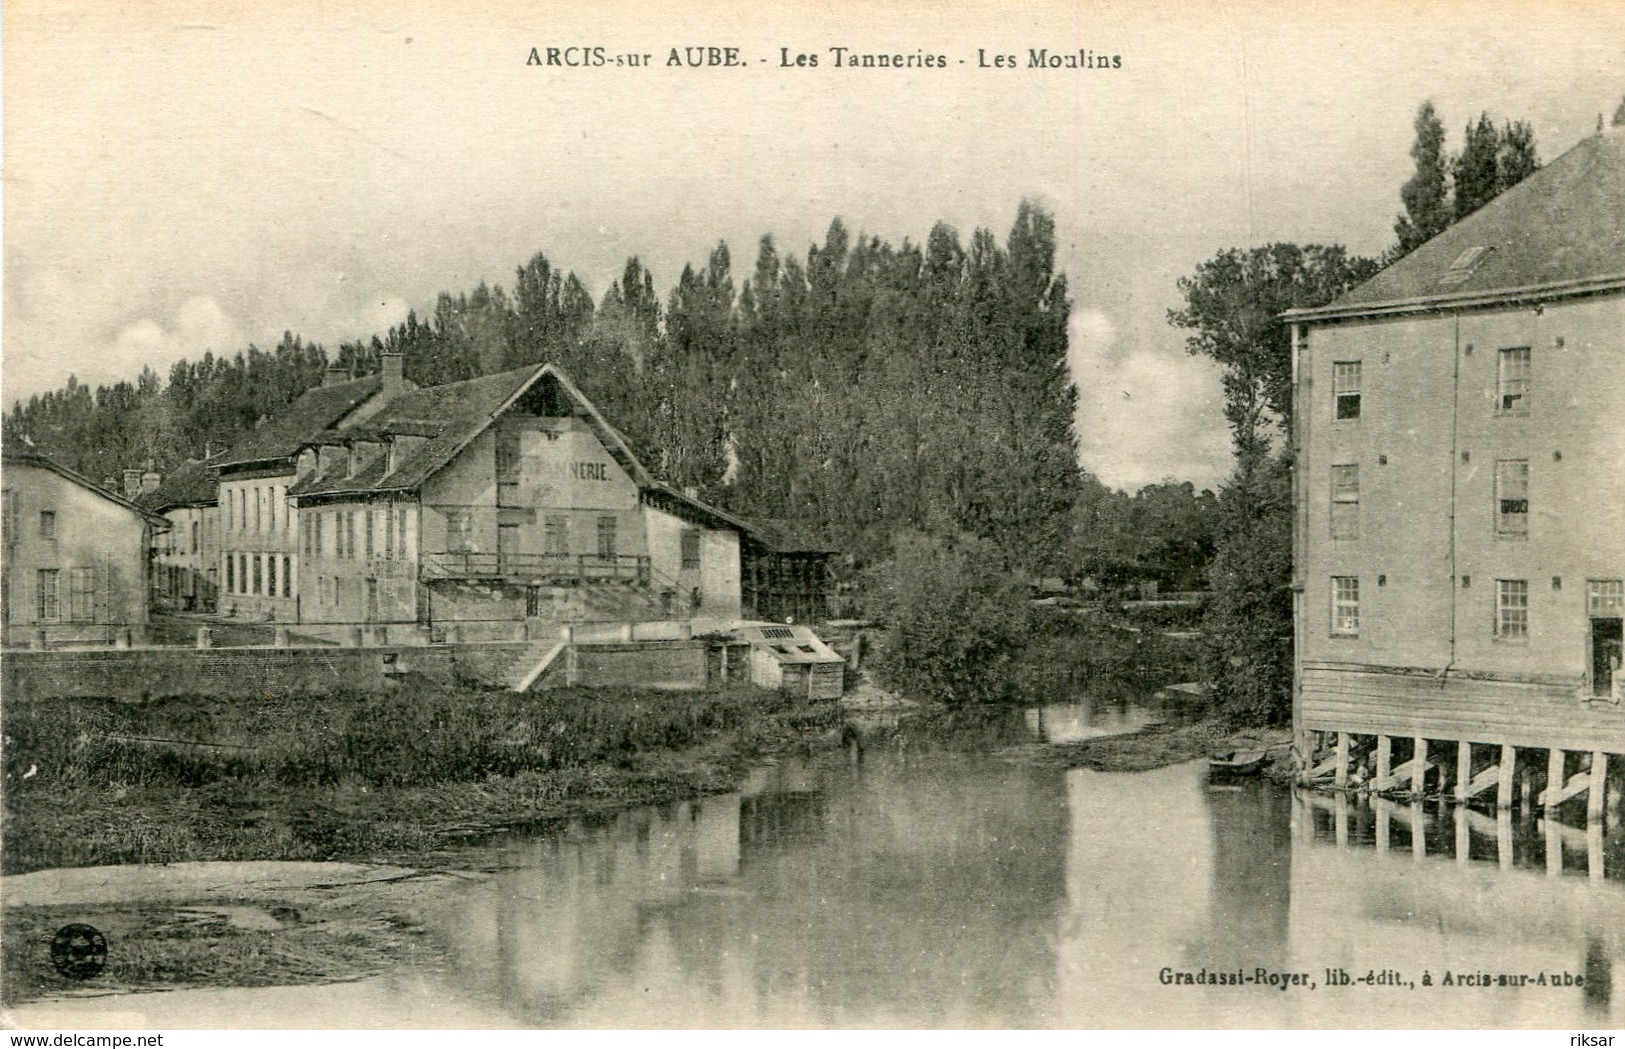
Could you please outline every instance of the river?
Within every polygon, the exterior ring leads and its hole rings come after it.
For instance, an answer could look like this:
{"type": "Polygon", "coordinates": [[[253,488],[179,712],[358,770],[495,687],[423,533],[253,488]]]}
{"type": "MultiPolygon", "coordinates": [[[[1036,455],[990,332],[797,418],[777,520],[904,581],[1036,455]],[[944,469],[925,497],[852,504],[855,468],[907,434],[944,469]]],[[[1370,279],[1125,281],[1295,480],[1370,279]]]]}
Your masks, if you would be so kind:
{"type": "Polygon", "coordinates": [[[114,1013],[155,1026],[307,1026],[774,1027],[1534,1027],[1625,1026],[1625,836],[1472,812],[1312,794],[1259,782],[1214,788],[1200,762],[1143,773],[1064,771],[1027,765],[1000,751],[1041,737],[1059,741],[1133,729],[1153,715],[1135,705],[1078,703],[901,729],[868,745],[759,768],[735,793],[624,813],[507,840],[493,875],[439,898],[426,920],[451,946],[447,966],[320,988],[178,992],[60,1005],[59,1022],[87,1026],[114,1013]]]}

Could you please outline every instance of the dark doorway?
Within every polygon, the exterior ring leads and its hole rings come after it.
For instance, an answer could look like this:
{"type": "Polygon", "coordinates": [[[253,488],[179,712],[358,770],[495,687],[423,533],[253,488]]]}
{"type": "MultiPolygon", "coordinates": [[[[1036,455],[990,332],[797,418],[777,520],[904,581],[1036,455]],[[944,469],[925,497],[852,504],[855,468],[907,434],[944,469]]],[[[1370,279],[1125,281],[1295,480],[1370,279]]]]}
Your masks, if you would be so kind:
{"type": "Polygon", "coordinates": [[[1622,654],[1622,619],[1618,617],[1593,617],[1591,621],[1591,659],[1593,695],[1609,695],[1615,673],[1620,673],[1622,654]]]}

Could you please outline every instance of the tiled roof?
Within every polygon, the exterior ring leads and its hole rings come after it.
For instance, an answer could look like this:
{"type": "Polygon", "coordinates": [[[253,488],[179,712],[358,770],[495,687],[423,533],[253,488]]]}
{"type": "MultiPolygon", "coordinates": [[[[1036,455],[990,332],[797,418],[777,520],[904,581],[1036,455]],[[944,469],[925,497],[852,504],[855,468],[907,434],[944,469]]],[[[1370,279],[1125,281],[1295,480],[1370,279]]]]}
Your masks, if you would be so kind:
{"type": "Polygon", "coordinates": [[[218,479],[215,469],[221,460],[219,456],[212,460],[196,460],[185,463],[164,476],[158,488],[138,496],[135,502],[151,512],[160,513],[176,507],[187,506],[214,505],[217,501],[218,479]]]}
{"type": "Polygon", "coordinates": [[[289,490],[295,496],[413,490],[431,477],[495,420],[503,407],[547,374],[557,381],[611,453],[640,485],[649,486],[654,480],[631,452],[625,441],[561,372],[549,365],[533,365],[461,382],[408,391],[397,396],[358,427],[311,432],[304,443],[337,443],[360,439],[379,440],[392,433],[428,438],[385,476],[386,461],[382,456],[353,477],[308,478],[289,490]]]}
{"type": "Polygon", "coordinates": [[[375,374],[355,380],[312,388],[265,422],[226,453],[217,465],[223,467],[292,457],[311,436],[337,424],[349,413],[379,390],[383,377],[375,374]]]}
{"type": "Polygon", "coordinates": [[[1455,302],[1515,298],[1538,290],[1556,293],[1625,286],[1625,129],[1616,128],[1587,138],[1537,172],[1324,308],[1288,312],[1291,319],[1320,319],[1434,306],[1455,302]]]}
{"type": "Polygon", "coordinates": [[[132,501],[104,487],[40,454],[26,449],[7,446],[0,461],[7,468],[25,466],[48,470],[96,494],[135,513],[150,523],[161,528],[168,528],[169,521],[132,501]]]}

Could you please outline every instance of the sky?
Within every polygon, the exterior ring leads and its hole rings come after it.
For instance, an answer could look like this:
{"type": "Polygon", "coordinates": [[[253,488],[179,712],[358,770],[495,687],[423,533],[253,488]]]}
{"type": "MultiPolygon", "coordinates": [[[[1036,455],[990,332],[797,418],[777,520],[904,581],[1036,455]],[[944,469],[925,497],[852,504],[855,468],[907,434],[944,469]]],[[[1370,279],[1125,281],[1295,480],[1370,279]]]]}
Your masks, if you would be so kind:
{"type": "Polygon", "coordinates": [[[1072,301],[1070,367],[1080,395],[1076,428],[1083,467],[1125,489],[1169,478],[1215,486],[1230,468],[1218,375],[1166,322],[1181,277],[1219,250],[1283,240],[1338,243],[1371,255],[1390,245],[1418,104],[1433,99],[1455,147],[1477,113],[1532,122],[1543,160],[1572,147],[1625,97],[1625,5],[1602,2],[1480,5],[1465,3],[995,3],[561,3],[556,0],[243,4],[7,0],[4,29],[4,404],[62,385],[134,379],[142,367],[276,343],[285,329],[327,345],[370,336],[481,280],[511,286],[515,268],[539,250],[600,295],[632,254],[644,260],[663,298],[682,270],[725,240],[742,281],[764,233],[802,257],[838,215],[854,233],[921,242],[936,221],[1005,237],[1024,198],[1052,211],[1072,301]],[[653,57],[651,68],[527,66],[530,50],[573,45],[653,57]],[[832,49],[944,56],[944,68],[837,69],[832,49]],[[1113,69],[1026,69],[1034,48],[1122,57],[1113,69]],[[672,47],[738,47],[738,67],[668,67],[672,47]],[[780,49],[820,56],[817,68],[783,68],[780,49]]]}

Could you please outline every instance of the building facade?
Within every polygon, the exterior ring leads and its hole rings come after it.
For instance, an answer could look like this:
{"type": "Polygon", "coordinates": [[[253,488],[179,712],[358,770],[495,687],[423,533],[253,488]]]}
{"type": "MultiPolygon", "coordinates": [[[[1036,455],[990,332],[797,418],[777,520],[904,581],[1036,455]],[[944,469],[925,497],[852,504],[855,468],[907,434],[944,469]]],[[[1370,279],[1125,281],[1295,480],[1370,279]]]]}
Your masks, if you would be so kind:
{"type": "Polygon", "coordinates": [[[1294,718],[1303,754],[1311,731],[1455,742],[1469,755],[1473,743],[1625,754],[1625,706],[1620,703],[1621,618],[1625,615],[1625,138],[1618,131],[1588,140],[1326,308],[1288,313],[1295,326],[1295,587],[1297,594],[1294,718]]]}
{"type": "Polygon", "coordinates": [[[174,611],[214,612],[217,608],[221,562],[218,484],[211,463],[196,460],[182,465],[153,488],[134,500],[149,512],[159,514],[169,522],[169,528],[153,535],[151,574],[153,607],[174,611]]]}
{"type": "Polygon", "coordinates": [[[4,566],[0,616],[6,645],[103,644],[142,638],[148,619],[148,553],[153,535],[168,527],[164,519],[40,455],[8,448],[3,461],[3,520],[4,566]]]}
{"type": "Polygon", "coordinates": [[[296,458],[291,495],[296,505],[297,542],[293,550],[300,622],[308,626],[361,627],[387,636],[408,628],[437,639],[552,635],[561,624],[659,619],[711,620],[729,624],[740,615],[739,521],[655,480],[589,400],[552,365],[539,365],[443,386],[401,392],[361,419],[310,436],[296,458]]]}
{"type": "Polygon", "coordinates": [[[302,446],[309,436],[329,428],[357,423],[382,406],[391,396],[413,388],[401,378],[401,356],[386,353],[382,373],[352,380],[345,371],[331,370],[325,383],[306,392],[216,462],[219,541],[216,577],[218,613],[247,619],[291,623],[300,619],[300,568],[298,560],[298,508],[288,495],[298,478],[297,460],[302,446]]]}

